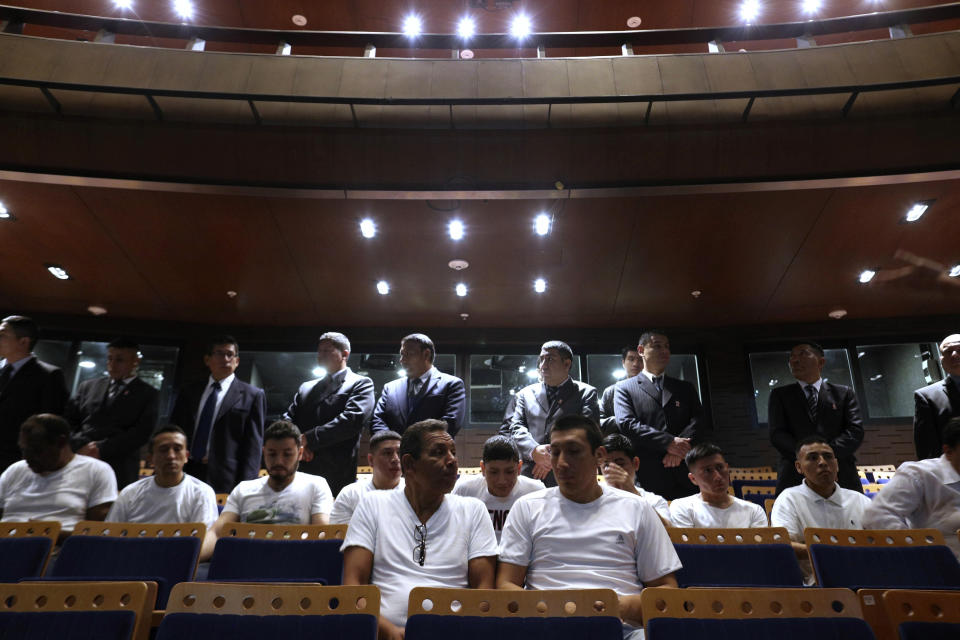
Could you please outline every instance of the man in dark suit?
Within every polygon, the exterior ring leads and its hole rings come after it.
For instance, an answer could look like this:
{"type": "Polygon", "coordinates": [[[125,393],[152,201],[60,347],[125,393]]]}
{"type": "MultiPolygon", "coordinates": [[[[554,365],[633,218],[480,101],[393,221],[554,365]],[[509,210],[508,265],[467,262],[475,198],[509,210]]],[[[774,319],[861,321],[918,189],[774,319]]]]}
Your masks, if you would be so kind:
{"type": "Polygon", "coordinates": [[[433,365],[435,350],[433,342],[425,334],[411,334],[402,339],[400,351],[400,364],[407,376],[390,382],[383,387],[374,412],[371,424],[371,432],[391,430],[402,435],[407,426],[426,419],[440,419],[447,423],[449,436],[454,437],[462,426],[465,416],[465,389],[463,381],[456,377],[438,371],[433,365]]]}
{"type": "Polygon", "coordinates": [[[642,488],[670,500],[692,494],[697,488],[688,481],[688,471],[683,459],[687,452],[702,439],[710,427],[696,390],[691,383],[663,375],[671,355],[669,340],[661,331],[646,331],[641,336],[637,351],[642,357],[644,365],[640,374],[617,383],[614,394],[614,410],[620,432],[632,441],[636,455],[640,458],[637,477],[642,488]]]}
{"type": "MultiPolygon", "coordinates": [[[[614,395],[617,381],[603,389],[600,402],[600,426],[604,435],[619,434],[619,429],[616,420],[614,406],[614,395]]],[[[639,374],[643,368],[643,361],[636,348],[629,345],[621,350],[621,357],[624,374],[623,379],[629,379],[639,374]]]]}
{"type": "Polygon", "coordinates": [[[814,343],[801,343],[792,348],[789,360],[790,372],[799,383],[785,385],[772,390],[769,400],[768,411],[771,442],[780,454],[776,495],[786,488],[799,485],[803,478],[797,470],[795,453],[798,443],[808,436],[818,435],[824,438],[834,451],[838,464],[838,483],[845,489],[863,492],[856,467],[855,453],[862,441],[864,433],[856,395],[850,387],[830,383],[822,380],[821,373],[825,360],[823,348],[814,343]]]}
{"type": "Polygon", "coordinates": [[[553,473],[549,443],[551,430],[558,419],[567,415],[583,415],[597,422],[600,412],[596,388],[572,379],[569,374],[572,365],[573,355],[571,348],[563,341],[549,341],[542,345],[538,361],[538,369],[542,381],[525,387],[515,394],[516,404],[508,435],[512,437],[520,452],[523,463],[521,474],[541,480],[548,486],[556,486],[557,482],[553,473]]]}
{"type": "Polygon", "coordinates": [[[74,397],[69,401],[64,415],[72,427],[71,445],[76,453],[101,459],[112,467],[117,477],[118,489],[138,480],[141,447],[148,442],[158,417],[158,391],[136,375],[140,361],[139,344],[127,339],[116,339],[109,343],[107,349],[107,376],[86,381],[80,385],[74,397]]]}
{"type": "Polygon", "coordinates": [[[217,493],[229,493],[239,482],[258,478],[263,438],[266,403],[264,391],[241,381],[234,374],[239,362],[239,349],[236,340],[230,336],[220,336],[209,342],[204,361],[211,374],[205,382],[183,388],[178,395],[169,421],[185,430],[190,444],[190,458],[185,468],[187,473],[211,485],[217,493]]]}
{"type": "Polygon", "coordinates": [[[302,433],[303,455],[299,469],[308,473],[324,477],[330,486],[333,496],[337,496],[343,487],[356,481],[357,448],[362,430],[369,423],[375,404],[374,384],[370,378],[355,374],[347,365],[351,347],[346,335],[336,332],[327,332],[319,337],[317,362],[326,372],[324,376],[302,383],[284,417],[298,426],[302,433]]]}
{"type": "Polygon", "coordinates": [[[954,334],[945,338],[940,345],[941,363],[946,376],[943,380],[929,385],[915,391],[914,442],[918,459],[937,458],[942,454],[942,430],[950,419],[960,415],[960,334],[954,334]]]}
{"type": "Polygon", "coordinates": [[[62,415],[68,396],[63,372],[58,368],[37,359],[32,352],[39,336],[39,328],[33,320],[24,316],[8,316],[0,324],[0,415],[0,473],[22,457],[18,442],[21,424],[32,415],[42,413],[62,415]]]}

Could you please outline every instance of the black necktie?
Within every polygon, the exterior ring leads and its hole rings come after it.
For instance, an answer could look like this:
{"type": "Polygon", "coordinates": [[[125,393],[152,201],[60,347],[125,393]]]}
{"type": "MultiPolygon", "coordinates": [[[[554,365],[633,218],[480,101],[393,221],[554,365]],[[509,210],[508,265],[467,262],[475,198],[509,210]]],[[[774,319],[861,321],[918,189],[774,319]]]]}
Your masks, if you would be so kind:
{"type": "Polygon", "coordinates": [[[191,451],[191,457],[196,460],[202,460],[207,454],[208,445],[210,433],[214,419],[214,412],[221,387],[219,381],[214,381],[210,386],[211,390],[201,410],[191,451]]]}
{"type": "Polygon", "coordinates": [[[123,389],[124,385],[122,380],[112,380],[108,392],[108,404],[112,404],[121,391],[123,389]]]}
{"type": "Polygon", "coordinates": [[[2,393],[9,382],[12,376],[13,366],[8,363],[0,370],[0,393],[2,393]]]}
{"type": "Polygon", "coordinates": [[[655,376],[654,375],[653,382],[657,390],[658,398],[662,400],[662,385],[663,375],[655,376]]]}
{"type": "Polygon", "coordinates": [[[556,400],[559,393],[559,386],[547,386],[547,393],[548,405],[553,405],[556,400]]]}
{"type": "Polygon", "coordinates": [[[808,413],[811,420],[815,425],[817,422],[818,398],[818,393],[816,388],[813,384],[806,387],[807,395],[808,413]]]}

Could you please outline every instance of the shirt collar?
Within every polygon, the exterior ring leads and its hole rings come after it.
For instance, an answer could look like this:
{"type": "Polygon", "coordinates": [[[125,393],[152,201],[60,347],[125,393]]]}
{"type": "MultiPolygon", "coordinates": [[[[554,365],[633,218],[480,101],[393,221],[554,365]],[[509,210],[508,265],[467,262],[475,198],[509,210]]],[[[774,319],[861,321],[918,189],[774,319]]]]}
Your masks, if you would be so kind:
{"type": "MultiPolygon", "coordinates": [[[[129,385],[137,376],[138,375],[133,375],[128,377],[121,380],[122,384],[125,386],[129,385]]],[[[113,382],[113,380],[111,377],[111,382],[113,382]]]]}
{"type": "MultiPolygon", "coordinates": [[[[657,375],[650,372],[645,369],[643,369],[640,374],[644,375],[649,381],[653,382],[655,377],[657,377],[657,375]]],[[[658,375],[661,379],[665,376],[665,372],[658,375]]]]}
{"type": "Polygon", "coordinates": [[[942,482],[946,485],[952,485],[960,482],[960,475],[947,458],[945,454],[942,454],[938,460],[939,466],[939,471],[942,482]]]}
{"type": "Polygon", "coordinates": [[[29,360],[35,357],[32,353],[31,354],[15,362],[11,362],[4,360],[4,367],[9,363],[12,367],[12,374],[16,374],[29,360]]]}
{"type": "MultiPolygon", "coordinates": [[[[819,394],[821,387],[823,383],[823,378],[818,378],[819,379],[815,382],[811,384],[813,385],[819,394]]],[[[806,387],[811,385],[808,385],[808,383],[801,381],[797,382],[806,393],[806,387]]]]}
{"type": "Polygon", "coordinates": [[[842,506],[842,501],[840,487],[835,481],[834,490],[830,497],[825,498],[808,486],[805,478],[801,483],[803,490],[809,499],[816,501],[825,501],[830,502],[839,506],[842,506]]]}
{"type": "MultiPolygon", "coordinates": [[[[219,381],[220,387],[223,392],[230,387],[235,378],[235,374],[232,374],[227,377],[219,381]]],[[[208,379],[207,387],[209,388],[216,380],[211,375],[208,379]]]]}

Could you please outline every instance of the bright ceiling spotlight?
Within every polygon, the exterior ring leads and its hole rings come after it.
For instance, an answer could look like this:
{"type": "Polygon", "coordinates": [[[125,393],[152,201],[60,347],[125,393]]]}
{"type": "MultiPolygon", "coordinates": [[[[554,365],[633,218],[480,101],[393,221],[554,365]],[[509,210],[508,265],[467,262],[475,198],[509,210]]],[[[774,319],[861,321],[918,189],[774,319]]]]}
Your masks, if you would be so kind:
{"type": "Polygon", "coordinates": [[[859,283],[865,284],[869,282],[873,279],[876,274],[877,273],[873,270],[868,269],[861,272],[859,276],[859,283]]]}
{"type": "Polygon", "coordinates": [[[132,9],[133,4],[133,0],[112,0],[115,7],[119,9],[128,10],[132,9]]]}
{"type": "Polygon", "coordinates": [[[513,18],[510,28],[510,32],[512,36],[519,40],[523,39],[530,35],[532,31],[532,23],[529,17],[523,14],[519,14],[513,18]]]}
{"type": "Polygon", "coordinates": [[[803,12],[807,14],[812,14],[818,12],[820,9],[822,4],[822,0],[803,0],[802,7],[803,12]]]}
{"type": "Polygon", "coordinates": [[[455,288],[456,295],[460,297],[465,297],[468,291],[467,286],[463,283],[458,283],[455,288]]]}
{"type": "Polygon", "coordinates": [[[180,18],[188,19],[193,17],[194,13],[194,5],[192,0],[173,0],[173,6],[174,10],[180,18]]]}
{"type": "Polygon", "coordinates": [[[405,35],[410,38],[414,38],[420,35],[422,30],[422,22],[419,16],[410,13],[404,20],[402,29],[405,35]]]}
{"type": "Polygon", "coordinates": [[[70,279],[70,277],[66,270],[60,265],[52,264],[47,264],[46,267],[49,273],[59,280],[66,280],[70,279]]]}
{"type": "Polygon", "coordinates": [[[369,218],[366,218],[361,221],[360,226],[361,233],[364,238],[373,238],[376,234],[376,226],[373,220],[369,218]]]}
{"type": "Polygon", "coordinates": [[[948,275],[955,278],[960,276],[960,264],[956,265],[954,265],[950,270],[948,275]]]}
{"type": "Polygon", "coordinates": [[[385,281],[379,281],[376,286],[377,290],[380,295],[386,295],[390,292],[390,288],[389,284],[385,281]]]}
{"type": "Polygon", "coordinates": [[[749,24],[755,21],[760,12],[760,4],[759,0],[743,0],[740,9],[740,16],[742,21],[749,24]]]}
{"type": "Polygon", "coordinates": [[[932,201],[920,201],[913,204],[906,214],[905,219],[906,222],[914,222],[920,219],[928,209],[932,201]]]}
{"type": "Polygon", "coordinates": [[[464,237],[465,229],[462,221],[456,219],[451,221],[448,225],[448,231],[450,238],[456,241],[460,240],[464,237]]]}
{"type": "Polygon", "coordinates": [[[8,210],[1,201],[0,203],[0,219],[9,219],[12,217],[8,210]]]}
{"type": "Polygon", "coordinates": [[[551,217],[545,213],[541,213],[535,217],[534,228],[536,234],[543,237],[549,233],[551,226],[551,217]]]}
{"type": "Polygon", "coordinates": [[[535,292],[540,293],[545,292],[546,288],[546,281],[542,278],[537,278],[534,283],[534,288],[535,292]]]}
{"type": "Polygon", "coordinates": [[[78,362],[78,366],[85,369],[91,369],[96,367],[95,362],[88,360],[83,360],[78,362]]]}
{"type": "Polygon", "coordinates": [[[476,28],[476,24],[473,18],[469,16],[461,18],[457,27],[457,32],[460,38],[464,40],[471,38],[475,34],[476,28]]]}

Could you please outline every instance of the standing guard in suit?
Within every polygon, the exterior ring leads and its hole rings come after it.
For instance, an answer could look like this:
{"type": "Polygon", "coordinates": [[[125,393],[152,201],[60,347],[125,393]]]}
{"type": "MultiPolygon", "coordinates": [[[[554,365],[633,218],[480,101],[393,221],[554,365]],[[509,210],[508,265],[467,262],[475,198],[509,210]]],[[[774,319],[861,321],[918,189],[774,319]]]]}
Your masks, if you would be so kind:
{"type": "Polygon", "coordinates": [[[148,442],[157,422],[159,394],[157,390],[136,375],[140,361],[139,344],[127,339],[114,339],[107,347],[107,376],[86,381],[80,385],[74,397],[68,402],[64,416],[72,426],[71,446],[76,453],[100,459],[110,464],[116,474],[118,487],[122,488],[138,480],[141,447],[148,442]]]}
{"type": "MultiPolygon", "coordinates": [[[[616,421],[614,405],[614,395],[617,382],[603,389],[600,402],[600,426],[604,435],[619,434],[619,428],[616,421]]],[[[628,346],[621,349],[621,357],[624,373],[623,379],[629,379],[639,374],[643,368],[643,361],[636,347],[628,346]]]]}
{"type": "Polygon", "coordinates": [[[547,487],[556,486],[557,482],[552,470],[551,456],[549,443],[551,430],[558,419],[567,415],[582,415],[597,421],[600,413],[596,389],[589,385],[572,379],[569,374],[573,359],[573,352],[567,344],[561,341],[549,341],[542,345],[538,361],[538,368],[542,381],[527,386],[515,394],[516,403],[509,434],[518,446],[523,462],[522,475],[542,480],[547,487]]]}
{"type": "Polygon", "coordinates": [[[942,453],[942,431],[951,418],[960,416],[960,334],[955,334],[945,337],[939,347],[941,356],[940,360],[946,377],[942,380],[921,388],[914,392],[915,407],[914,426],[914,442],[918,460],[941,457],[942,453]]]}
{"type": "Polygon", "coordinates": [[[298,426],[302,433],[303,455],[299,470],[326,478],[335,497],[344,486],[356,482],[357,450],[361,432],[370,421],[375,403],[374,384],[370,378],[358,375],[347,366],[351,347],[346,335],[336,332],[327,332],[319,337],[317,362],[327,372],[323,377],[303,382],[283,418],[298,426]]]}
{"type": "Polygon", "coordinates": [[[692,383],[663,375],[671,356],[669,340],[663,332],[651,330],[642,333],[637,350],[643,360],[643,368],[639,375],[618,382],[614,393],[614,410],[620,432],[631,440],[636,454],[640,459],[637,476],[642,487],[669,500],[691,495],[697,488],[689,482],[687,467],[683,459],[692,446],[703,440],[710,427],[696,390],[692,383]]]}
{"type": "Polygon", "coordinates": [[[184,471],[211,485],[217,493],[230,493],[239,482],[258,478],[263,442],[266,402],[263,390],[236,379],[234,373],[239,363],[239,346],[232,336],[218,336],[208,344],[204,361],[211,374],[205,382],[184,387],[177,396],[170,418],[171,423],[181,427],[187,433],[190,456],[184,471]]]}
{"type": "Polygon", "coordinates": [[[833,450],[838,463],[838,482],[843,488],[863,493],[856,466],[855,453],[862,442],[864,434],[856,395],[850,387],[822,381],[821,374],[825,362],[824,351],[820,345],[808,342],[797,344],[791,351],[789,362],[791,373],[798,383],[781,386],[772,390],[769,400],[768,411],[771,443],[780,453],[776,494],[780,494],[786,488],[799,485],[803,478],[797,470],[795,453],[798,443],[808,436],[818,435],[825,439],[833,450]]]}
{"type": "Polygon", "coordinates": [[[0,472],[22,458],[18,442],[21,426],[26,419],[34,414],[47,413],[62,415],[68,396],[63,372],[57,367],[38,360],[32,353],[39,336],[39,327],[31,318],[15,315],[4,318],[0,326],[0,390],[0,472]]]}
{"type": "Polygon", "coordinates": [[[383,387],[374,412],[371,424],[371,432],[391,430],[402,435],[407,426],[428,419],[438,419],[447,422],[449,436],[454,437],[461,427],[465,418],[465,389],[463,380],[439,371],[433,365],[435,354],[434,344],[428,336],[418,333],[403,337],[400,350],[400,366],[406,371],[406,377],[391,381],[383,387]]]}

